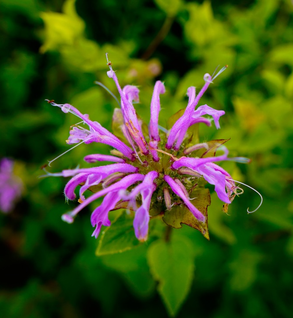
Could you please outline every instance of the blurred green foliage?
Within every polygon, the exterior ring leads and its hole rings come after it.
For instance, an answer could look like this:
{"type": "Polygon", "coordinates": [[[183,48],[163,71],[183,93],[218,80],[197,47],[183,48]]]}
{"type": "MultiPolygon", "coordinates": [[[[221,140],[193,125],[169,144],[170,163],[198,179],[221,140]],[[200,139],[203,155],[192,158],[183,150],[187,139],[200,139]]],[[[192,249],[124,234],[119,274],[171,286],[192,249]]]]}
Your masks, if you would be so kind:
{"type": "MultiPolygon", "coordinates": [[[[291,298],[293,282],[293,160],[293,37],[292,0],[189,1],[177,0],[81,1],[1,0],[0,5],[0,71],[1,115],[0,119],[1,155],[16,159],[15,173],[22,178],[26,186],[23,198],[10,215],[0,215],[0,242],[1,250],[0,273],[0,317],[138,317],[165,317],[176,312],[178,317],[211,317],[215,318],[254,317],[291,317],[293,309],[291,298]],[[62,193],[66,181],[58,178],[38,179],[43,164],[68,149],[65,141],[74,118],[61,112],[44,102],[45,97],[61,103],[70,102],[109,129],[116,100],[94,83],[97,79],[116,93],[114,85],[106,75],[105,51],[108,53],[122,85],[131,84],[140,86],[140,102],[136,108],[141,117],[148,121],[152,88],[156,79],[164,80],[167,91],[161,98],[160,124],[165,127],[171,114],[186,106],[185,94],[189,85],[202,86],[204,73],[212,73],[217,65],[229,64],[229,68],[211,86],[200,102],[225,111],[220,130],[200,126],[200,141],[231,138],[227,144],[232,156],[247,156],[253,160],[249,166],[228,162],[222,164],[235,179],[248,183],[264,195],[264,204],[255,214],[247,215],[246,208],[254,209],[260,200],[249,188],[229,208],[228,215],[222,212],[222,204],[213,193],[209,213],[210,241],[205,240],[200,233],[186,226],[172,233],[172,244],[181,261],[173,266],[166,244],[162,241],[148,241],[143,245],[119,254],[94,256],[100,241],[91,237],[90,213],[98,202],[82,213],[72,226],[60,221],[61,214],[75,206],[75,202],[66,205],[62,193]],[[168,286],[168,275],[173,277],[178,289],[168,286]],[[159,295],[167,306],[167,312],[159,295]]],[[[52,164],[51,172],[80,165],[84,156],[96,151],[108,153],[108,146],[90,144],[78,147],[52,164]]],[[[153,234],[160,233],[160,225],[154,223],[153,234]]],[[[118,216],[113,212],[112,221],[118,216]]]]}

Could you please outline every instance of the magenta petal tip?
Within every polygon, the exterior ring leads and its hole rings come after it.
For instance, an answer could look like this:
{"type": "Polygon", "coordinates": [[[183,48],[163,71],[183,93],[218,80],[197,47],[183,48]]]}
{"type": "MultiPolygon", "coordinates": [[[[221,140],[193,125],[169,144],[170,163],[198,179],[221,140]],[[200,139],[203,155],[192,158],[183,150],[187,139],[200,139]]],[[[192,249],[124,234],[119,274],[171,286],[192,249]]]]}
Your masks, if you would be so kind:
{"type": "Polygon", "coordinates": [[[74,218],[67,213],[68,214],[63,214],[61,217],[62,220],[67,223],[72,224],[74,222],[74,218]]]}

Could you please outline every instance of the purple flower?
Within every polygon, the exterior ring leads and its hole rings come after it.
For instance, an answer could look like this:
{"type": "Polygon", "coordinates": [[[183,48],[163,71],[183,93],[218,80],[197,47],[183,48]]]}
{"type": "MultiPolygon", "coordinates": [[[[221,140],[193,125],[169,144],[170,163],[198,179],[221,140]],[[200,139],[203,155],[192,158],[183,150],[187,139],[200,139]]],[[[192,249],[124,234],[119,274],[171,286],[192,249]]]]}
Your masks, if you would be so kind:
{"type": "Polygon", "coordinates": [[[184,203],[198,220],[203,222],[205,221],[205,217],[195,206],[190,203],[189,198],[186,194],[187,190],[186,189],[182,183],[178,184],[178,182],[174,181],[169,175],[165,175],[164,178],[164,179],[169,185],[173,192],[177,195],[182,199],[184,203]]]}
{"type": "Polygon", "coordinates": [[[13,174],[13,161],[4,157],[0,162],[0,210],[5,213],[10,212],[14,207],[17,201],[21,196],[23,188],[23,185],[21,180],[13,174]]]}
{"type": "Polygon", "coordinates": [[[207,162],[206,164],[203,164],[199,166],[198,165],[197,172],[201,174],[207,182],[215,186],[215,190],[219,198],[224,202],[230,204],[234,194],[237,190],[237,188],[231,176],[223,169],[217,165],[211,162],[207,162]]]}
{"type": "Polygon", "coordinates": [[[237,190],[234,182],[229,174],[214,163],[221,160],[228,160],[228,150],[223,146],[224,154],[212,157],[192,157],[192,152],[208,147],[207,143],[190,145],[187,136],[188,128],[197,123],[203,123],[210,126],[213,119],[216,128],[220,128],[219,119],[226,112],[203,105],[196,108],[202,96],[210,84],[226,67],[220,70],[216,76],[204,75],[205,84],[197,95],[194,87],[189,87],[187,93],[189,100],[184,113],[169,131],[159,126],[160,97],[165,91],[164,83],[156,81],[151,102],[151,117],[149,125],[149,134],[145,136],[142,131],[142,121],[137,117],[133,102],[138,100],[139,90],[134,86],[127,85],[122,90],[115,72],[108,62],[110,69],[107,73],[109,78],[113,79],[120,95],[121,110],[116,109],[113,118],[119,129],[124,142],[113,134],[69,104],[59,104],[49,101],[51,105],[59,107],[65,113],[69,112],[81,119],[84,125],[75,125],[70,132],[69,138],[67,142],[71,144],[80,142],[89,143],[95,142],[107,144],[114,148],[109,155],[93,154],[85,157],[85,162],[94,163],[101,161],[113,162],[113,164],[95,167],[70,170],[65,170],[61,173],[48,175],[72,177],[65,187],[65,196],[70,200],[75,199],[76,195],[74,191],[80,184],[79,199],[80,205],[70,212],[63,215],[63,220],[72,223],[76,215],[86,206],[97,199],[104,196],[103,203],[92,212],[91,222],[94,229],[93,236],[98,237],[102,226],[110,226],[109,212],[123,205],[135,213],[133,224],[136,237],[143,242],[147,239],[150,218],[152,209],[159,203],[161,215],[167,210],[172,212],[172,207],[174,202],[189,209],[198,222],[207,222],[206,218],[189,197],[196,186],[196,180],[203,179],[215,186],[215,190],[221,200],[226,203],[230,203],[237,190]],[[85,198],[84,192],[94,186],[98,191],[85,198]]]}

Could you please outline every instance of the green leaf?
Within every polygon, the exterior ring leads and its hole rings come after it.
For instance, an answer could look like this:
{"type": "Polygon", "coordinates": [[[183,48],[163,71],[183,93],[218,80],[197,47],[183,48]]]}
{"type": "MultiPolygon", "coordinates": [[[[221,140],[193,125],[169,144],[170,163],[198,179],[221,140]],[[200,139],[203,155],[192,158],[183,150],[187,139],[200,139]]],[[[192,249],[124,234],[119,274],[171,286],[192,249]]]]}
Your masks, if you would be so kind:
{"type": "MultiPolygon", "coordinates": [[[[184,29],[186,38],[195,45],[195,55],[200,56],[201,58],[211,55],[215,58],[215,52],[217,52],[217,58],[216,56],[217,63],[221,62],[222,58],[219,59],[218,55],[228,55],[229,50],[228,46],[235,43],[237,39],[228,27],[223,23],[214,18],[211,1],[205,1],[201,4],[199,4],[190,2],[185,5],[189,15],[189,18],[184,25],[184,29]],[[213,50],[217,48],[217,51],[213,50]]],[[[208,57],[206,60],[212,60],[214,64],[215,59],[211,59],[208,57]]],[[[227,59],[226,62],[230,62],[227,59]]]]}
{"type": "Polygon", "coordinates": [[[279,1],[273,1],[261,0],[256,2],[255,5],[253,9],[253,18],[255,19],[255,23],[257,24],[259,29],[263,29],[268,21],[276,11],[279,7],[279,1]],[[260,14],[262,18],[260,20],[259,18],[260,14]]]}
{"type": "Polygon", "coordinates": [[[80,35],[72,44],[63,46],[60,47],[60,51],[62,55],[64,64],[70,67],[74,67],[76,70],[80,70],[86,72],[93,72],[101,68],[99,61],[103,60],[105,55],[103,55],[98,44],[91,40],[87,39],[80,35]]]}
{"type": "Polygon", "coordinates": [[[269,58],[271,62],[281,64],[286,64],[290,66],[293,66],[293,44],[290,43],[290,44],[279,45],[270,52],[269,58]]]}
{"type": "Polygon", "coordinates": [[[97,256],[109,254],[120,253],[136,247],[141,244],[135,236],[133,226],[133,217],[129,216],[126,212],[124,212],[116,218],[113,222],[111,226],[106,228],[102,233],[96,253],[97,256]]]}
{"type": "Polygon", "coordinates": [[[288,100],[291,99],[293,99],[293,74],[292,72],[288,78],[287,78],[285,86],[285,93],[288,98],[288,100]]]}
{"type": "Polygon", "coordinates": [[[102,256],[100,259],[105,266],[119,272],[126,281],[133,293],[143,298],[149,296],[153,292],[155,287],[155,283],[151,276],[147,262],[146,256],[147,252],[147,247],[145,243],[136,248],[131,250],[126,251],[122,253],[111,254],[102,256]]]}
{"type": "Polygon", "coordinates": [[[196,199],[190,200],[190,202],[205,216],[206,220],[205,222],[201,222],[197,220],[188,208],[183,205],[174,205],[170,210],[166,210],[163,217],[163,221],[168,225],[178,229],[182,227],[182,224],[185,224],[193,228],[198,230],[202,233],[205,238],[209,239],[208,222],[208,214],[207,207],[211,204],[210,197],[209,189],[203,188],[198,188],[192,191],[191,197],[196,199]]]}
{"type": "Polygon", "coordinates": [[[155,283],[150,274],[149,271],[147,271],[140,269],[141,270],[129,272],[124,274],[124,279],[125,277],[126,281],[133,293],[136,297],[138,296],[142,298],[146,298],[150,296],[155,290],[155,283]]]}
{"type": "Polygon", "coordinates": [[[99,123],[103,124],[108,121],[108,114],[105,109],[103,109],[101,105],[107,102],[104,100],[103,91],[100,87],[94,86],[90,87],[90,88],[79,93],[74,95],[70,102],[84,114],[84,113],[89,114],[90,118],[94,121],[95,117],[99,116],[99,123]],[[96,106],[98,105],[99,107],[96,106]]]}
{"type": "Polygon", "coordinates": [[[293,255],[293,237],[292,234],[288,240],[286,247],[286,250],[288,254],[292,257],[293,255]]]}
{"type": "Polygon", "coordinates": [[[270,91],[274,92],[276,94],[283,90],[285,83],[285,77],[280,71],[272,69],[264,69],[261,73],[262,78],[267,82],[266,85],[270,91]]]}
{"type": "Polygon", "coordinates": [[[277,131],[273,131],[268,125],[264,124],[263,124],[256,128],[256,129],[253,133],[246,138],[246,141],[241,147],[242,152],[247,154],[249,155],[257,152],[261,153],[272,149],[276,146],[280,145],[284,139],[285,132],[281,130],[277,131]],[[265,137],[270,135],[270,138],[265,137]]]}
{"type": "MultiPolygon", "coordinates": [[[[215,235],[220,239],[229,244],[235,244],[236,240],[235,234],[233,232],[226,224],[225,226],[224,220],[228,218],[229,216],[225,213],[222,212],[223,202],[219,200],[216,193],[211,194],[211,204],[209,214],[209,226],[211,233],[215,235]]],[[[224,203],[224,208],[228,209],[227,208],[226,205],[224,203]]]]}
{"type": "Polygon", "coordinates": [[[183,1],[181,0],[155,0],[155,2],[160,9],[164,11],[167,15],[171,17],[176,16],[178,12],[182,6],[183,5],[183,1]]]}
{"type": "Polygon", "coordinates": [[[61,45],[73,45],[77,38],[82,36],[85,26],[83,20],[76,14],[75,7],[75,0],[68,0],[64,3],[63,10],[64,13],[46,12],[41,13],[41,17],[45,24],[45,42],[41,48],[42,54],[48,50],[55,49],[61,45]]]}
{"type": "Polygon", "coordinates": [[[238,98],[238,97],[233,99],[233,103],[236,113],[239,117],[241,124],[245,130],[250,131],[254,131],[260,124],[260,123],[264,122],[265,118],[264,114],[260,111],[259,106],[258,104],[242,98],[238,98]]]}
{"type": "Polygon", "coordinates": [[[36,129],[36,127],[44,125],[44,124],[50,120],[50,118],[49,114],[39,112],[35,111],[26,110],[26,111],[19,112],[16,116],[11,119],[11,123],[9,119],[10,124],[17,129],[30,131],[31,130],[36,129]]]}
{"type": "Polygon", "coordinates": [[[191,83],[195,85],[202,85],[204,84],[203,75],[204,74],[206,73],[206,69],[203,67],[199,67],[191,70],[184,75],[181,79],[176,88],[176,90],[175,97],[178,99],[182,98],[186,96],[187,90],[191,83]]]}
{"type": "Polygon", "coordinates": [[[126,273],[140,270],[143,268],[148,270],[148,267],[146,259],[147,248],[146,244],[142,244],[134,249],[129,250],[122,253],[104,255],[100,257],[101,262],[108,268],[110,268],[118,272],[122,273],[126,273]]]}
{"type": "Polygon", "coordinates": [[[181,109],[171,116],[169,118],[167,122],[167,128],[168,130],[172,128],[176,121],[184,114],[185,110],[185,108],[181,109]]]}
{"type": "Polygon", "coordinates": [[[221,29],[213,29],[217,23],[214,19],[211,4],[209,1],[205,1],[203,4],[189,3],[186,5],[186,9],[187,9],[190,16],[189,20],[185,24],[185,32],[187,39],[199,46],[203,46],[207,43],[211,42],[215,37],[219,35],[221,29]],[[194,32],[195,29],[198,32],[194,32]]]}
{"type": "Polygon", "coordinates": [[[248,250],[244,249],[239,252],[238,253],[235,258],[230,264],[231,275],[230,284],[232,291],[242,291],[248,289],[254,282],[257,278],[257,267],[260,262],[263,258],[261,254],[252,250],[248,250]]]}
{"type": "Polygon", "coordinates": [[[175,316],[189,292],[192,283],[194,268],[194,254],[191,243],[188,239],[180,237],[167,242],[159,240],[154,242],[149,248],[148,253],[148,261],[152,275],[159,283],[158,287],[158,291],[164,302],[170,315],[175,316]]]}
{"type": "Polygon", "coordinates": [[[288,202],[284,200],[278,201],[274,199],[267,197],[264,201],[262,206],[257,213],[254,214],[254,217],[269,223],[281,229],[287,229],[293,232],[292,213],[293,212],[288,209],[288,202]],[[282,213],[276,213],[276,211],[282,211],[282,213]]]}

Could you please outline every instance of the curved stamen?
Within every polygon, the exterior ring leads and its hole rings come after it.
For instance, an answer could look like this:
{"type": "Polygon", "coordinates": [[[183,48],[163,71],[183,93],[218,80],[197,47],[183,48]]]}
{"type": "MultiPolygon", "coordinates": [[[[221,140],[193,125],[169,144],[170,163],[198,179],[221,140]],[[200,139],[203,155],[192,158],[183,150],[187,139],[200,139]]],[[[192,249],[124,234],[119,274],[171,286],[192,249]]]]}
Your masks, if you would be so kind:
{"type": "Polygon", "coordinates": [[[228,68],[228,65],[225,65],[225,66],[221,68],[219,72],[214,76],[214,74],[218,68],[220,66],[217,66],[215,70],[212,75],[212,76],[208,73],[207,72],[204,76],[204,79],[206,83],[213,83],[213,80],[217,77],[228,68]]]}
{"type": "Polygon", "coordinates": [[[52,173],[48,172],[43,166],[42,170],[47,174],[39,176],[38,178],[53,177],[61,177],[59,176],[63,177],[62,171],[61,173],[52,173]]]}
{"type": "Polygon", "coordinates": [[[77,123],[70,126],[70,128],[75,127],[76,127],[83,128],[78,125],[83,124],[84,124],[84,121],[81,121],[77,123]]]}
{"type": "Polygon", "coordinates": [[[248,207],[247,209],[247,212],[248,214],[256,212],[260,207],[262,205],[263,201],[263,196],[260,194],[261,193],[252,187],[242,182],[235,180],[231,178],[229,178],[227,179],[241,184],[249,188],[254,191],[260,196],[261,200],[260,204],[259,204],[255,210],[251,211],[250,212],[248,207]]]}
{"type": "Polygon", "coordinates": [[[105,85],[98,81],[95,81],[94,83],[100,86],[106,90],[116,101],[118,104],[120,108],[121,106],[121,104],[120,104],[118,99],[117,98],[105,85]]]}
{"type": "Polygon", "coordinates": [[[58,107],[65,113],[69,113],[68,112],[74,115],[79,118],[84,122],[84,119],[79,116],[76,112],[72,111],[70,107],[66,106],[64,108],[64,105],[70,105],[68,104],[58,104],[54,102],[47,99],[44,100],[49,103],[51,106],[58,107]]]}
{"type": "MultiPolygon", "coordinates": [[[[212,81],[217,77],[228,68],[228,65],[225,65],[225,66],[221,68],[219,72],[213,77],[212,76],[212,81]]],[[[217,66],[216,70],[218,68],[217,66]]]]}
{"type": "Polygon", "coordinates": [[[169,153],[164,151],[160,149],[150,147],[152,146],[150,144],[149,147],[151,150],[154,150],[169,156],[175,161],[180,160],[169,153]]]}
{"type": "Polygon", "coordinates": [[[59,158],[72,150],[80,145],[86,141],[85,139],[84,141],[82,141],[69,149],[56,157],[52,160],[48,161],[48,166],[51,167],[51,163],[55,161],[59,158]]]}
{"type": "Polygon", "coordinates": [[[137,151],[135,149],[135,155],[137,159],[138,159],[141,164],[141,165],[145,165],[144,164],[141,159],[137,151]]]}
{"type": "Polygon", "coordinates": [[[232,161],[240,163],[247,164],[251,162],[251,159],[244,157],[235,157],[233,158],[227,158],[226,161],[232,161]]]}
{"type": "Polygon", "coordinates": [[[212,75],[212,79],[217,70],[220,65],[218,65],[215,69],[212,75]]]}
{"type": "Polygon", "coordinates": [[[107,64],[110,70],[113,70],[111,61],[109,61],[108,57],[108,53],[105,53],[106,57],[107,64]]]}
{"type": "Polygon", "coordinates": [[[237,186],[235,190],[234,191],[235,195],[240,196],[238,195],[242,195],[244,192],[245,191],[241,188],[237,186]]]}
{"type": "Polygon", "coordinates": [[[158,127],[159,129],[167,134],[168,132],[168,130],[160,125],[158,125],[158,127]]]}

